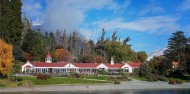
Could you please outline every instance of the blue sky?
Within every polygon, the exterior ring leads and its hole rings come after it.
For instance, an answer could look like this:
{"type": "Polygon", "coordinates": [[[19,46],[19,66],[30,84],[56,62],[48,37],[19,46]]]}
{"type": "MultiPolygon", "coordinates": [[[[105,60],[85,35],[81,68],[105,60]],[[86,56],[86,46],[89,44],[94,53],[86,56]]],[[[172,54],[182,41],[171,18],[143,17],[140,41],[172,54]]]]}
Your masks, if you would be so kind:
{"type": "Polygon", "coordinates": [[[118,31],[117,36],[124,40],[128,35],[131,39],[130,44],[132,44],[132,48],[136,51],[145,51],[149,53],[155,50],[166,48],[168,39],[172,34],[173,32],[178,31],[183,31],[188,38],[190,35],[190,0],[22,0],[23,4],[22,8],[23,16],[25,16],[32,20],[33,24],[43,24],[44,26],[43,28],[50,32],[54,32],[58,29],[66,29],[67,33],[75,30],[81,33],[87,39],[91,39],[96,40],[100,37],[102,28],[105,28],[106,33],[106,37],[110,37],[114,31],[118,31]]]}

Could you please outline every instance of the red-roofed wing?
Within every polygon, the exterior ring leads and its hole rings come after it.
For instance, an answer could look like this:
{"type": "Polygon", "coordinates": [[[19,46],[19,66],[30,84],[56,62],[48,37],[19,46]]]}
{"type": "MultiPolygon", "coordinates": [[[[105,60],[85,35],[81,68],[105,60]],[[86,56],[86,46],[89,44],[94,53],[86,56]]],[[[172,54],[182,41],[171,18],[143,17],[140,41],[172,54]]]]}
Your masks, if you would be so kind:
{"type": "Polygon", "coordinates": [[[108,63],[106,64],[105,65],[109,68],[120,68],[125,64],[114,64],[112,65],[108,63]]]}
{"type": "Polygon", "coordinates": [[[131,63],[126,63],[129,65],[134,68],[139,68],[142,63],[137,62],[133,62],[131,63]]]}
{"type": "Polygon", "coordinates": [[[81,68],[95,68],[100,64],[96,63],[73,63],[74,66],[81,68]]]}
{"type": "Polygon", "coordinates": [[[69,64],[65,62],[57,63],[52,63],[38,62],[31,62],[31,64],[35,67],[63,67],[67,64],[69,64]]]}

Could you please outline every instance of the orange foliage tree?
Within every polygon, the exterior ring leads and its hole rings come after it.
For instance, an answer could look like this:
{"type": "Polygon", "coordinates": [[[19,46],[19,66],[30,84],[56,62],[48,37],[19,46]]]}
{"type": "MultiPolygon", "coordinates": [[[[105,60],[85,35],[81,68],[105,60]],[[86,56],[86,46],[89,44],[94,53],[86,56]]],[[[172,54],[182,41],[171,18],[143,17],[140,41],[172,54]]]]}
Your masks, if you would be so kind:
{"type": "Polygon", "coordinates": [[[0,39],[0,74],[7,75],[8,75],[9,71],[11,70],[12,66],[13,62],[12,64],[13,60],[13,52],[12,54],[13,50],[12,52],[13,48],[11,44],[7,44],[7,43],[0,39]]]}
{"type": "Polygon", "coordinates": [[[27,61],[32,59],[32,58],[31,54],[28,53],[23,51],[24,56],[24,60],[27,61]]]}
{"type": "Polygon", "coordinates": [[[56,49],[54,53],[55,58],[59,61],[64,61],[69,62],[73,61],[71,56],[69,52],[70,51],[65,50],[61,48],[60,49],[56,49]]]}

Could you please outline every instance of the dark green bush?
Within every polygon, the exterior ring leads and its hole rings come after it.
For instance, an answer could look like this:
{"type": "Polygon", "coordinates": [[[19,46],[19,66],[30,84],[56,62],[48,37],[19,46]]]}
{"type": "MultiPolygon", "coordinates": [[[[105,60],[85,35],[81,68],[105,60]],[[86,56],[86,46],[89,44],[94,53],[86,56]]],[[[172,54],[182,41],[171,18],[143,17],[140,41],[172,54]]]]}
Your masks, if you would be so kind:
{"type": "Polygon", "coordinates": [[[23,78],[19,77],[15,78],[18,80],[16,81],[23,81],[23,78]]]}
{"type": "Polygon", "coordinates": [[[10,79],[12,81],[23,81],[23,78],[21,77],[15,76],[11,76],[10,79]]]}

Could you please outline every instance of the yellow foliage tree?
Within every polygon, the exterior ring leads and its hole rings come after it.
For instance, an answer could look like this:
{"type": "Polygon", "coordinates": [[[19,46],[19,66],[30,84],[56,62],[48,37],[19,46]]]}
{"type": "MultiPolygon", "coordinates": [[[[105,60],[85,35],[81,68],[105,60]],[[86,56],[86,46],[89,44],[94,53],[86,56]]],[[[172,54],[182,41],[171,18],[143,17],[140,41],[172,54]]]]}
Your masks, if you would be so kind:
{"type": "Polygon", "coordinates": [[[13,49],[12,45],[11,44],[7,44],[7,43],[0,39],[0,74],[7,75],[8,75],[8,74],[10,71],[12,67],[13,57],[12,49],[13,49]]]}

